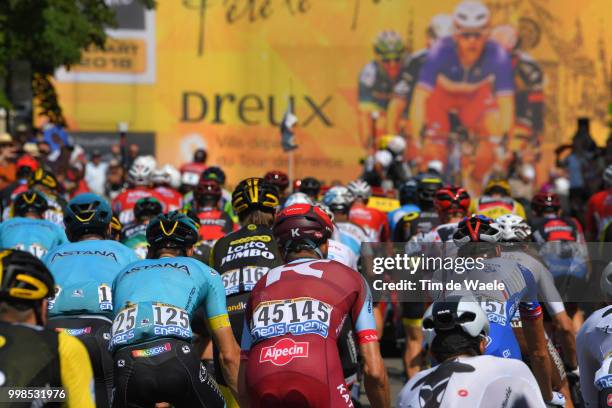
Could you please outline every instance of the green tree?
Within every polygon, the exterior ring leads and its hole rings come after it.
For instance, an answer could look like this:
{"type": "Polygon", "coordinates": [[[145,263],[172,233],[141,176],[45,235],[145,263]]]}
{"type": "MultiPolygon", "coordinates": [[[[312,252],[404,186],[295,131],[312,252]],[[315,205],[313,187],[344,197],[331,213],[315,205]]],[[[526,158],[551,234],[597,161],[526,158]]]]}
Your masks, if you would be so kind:
{"type": "MultiPolygon", "coordinates": [[[[106,37],[105,29],[114,27],[116,23],[114,10],[103,0],[0,0],[0,78],[10,78],[10,65],[12,61],[28,61],[31,67],[33,86],[33,93],[43,114],[60,123],[64,121],[55,90],[50,80],[55,70],[63,65],[68,67],[79,62],[82,50],[90,46],[104,47],[106,37]]],[[[0,87],[0,106],[7,107],[11,106],[5,90],[0,87]]],[[[138,0],[148,8],[155,7],[155,0],[138,0]]]]}

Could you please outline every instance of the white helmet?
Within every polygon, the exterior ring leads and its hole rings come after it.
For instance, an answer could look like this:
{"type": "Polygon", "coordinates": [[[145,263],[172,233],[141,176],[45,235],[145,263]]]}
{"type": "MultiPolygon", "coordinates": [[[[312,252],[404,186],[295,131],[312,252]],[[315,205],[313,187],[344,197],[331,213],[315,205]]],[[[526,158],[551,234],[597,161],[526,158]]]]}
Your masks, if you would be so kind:
{"type": "Polygon", "coordinates": [[[430,347],[436,337],[441,331],[450,330],[458,327],[471,337],[475,338],[479,336],[487,337],[490,331],[489,321],[487,316],[480,306],[476,299],[467,294],[461,295],[448,295],[444,301],[436,301],[426,310],[423,320],[424,338],[427,340],[430,347]]]}
{"type": "Polygon", "coordinates": [[[151,178],[156,166],[156,161],[153,156],[147,155],[149,156],[140,156],[135,159],[133,163],[128,172],[128,182],[134,185],[138,186],[147,185],[151,183],[151,178]]]}
{"type": "Polygon", "coordinates": [[[399,155],[403,153],[406,148],[406,143],[405,139],[401,136],[395,136],[388,142],[387,147],[387,149],[392,153],[395,155],[399,155]]]}
{"type": "Polygon", "coordinates": [[[484,28],[489,24],[490,18],[490,13],[487,7],[479,1],[467,0],[459,4],[455,9],[453,14],[453,18],[455,26],[460,28],[475,29],[484,28]]]}
{"type": "Polygon", "coordinates": [[[500,241],[503,242],[522,242],[526,240],[530,237],[532,230],[528,223],[520,216],[513,214],[505,214],[495,219],[495,222],[501,231],[502,233],[500,241]]]}
{"type": "Polygon", "coordinates": [[[157,185],[166,185],[171,187],[175,189],[179,189],[181,182],[181,174],[173,165],[167,164],[153,171],[152,176],[152,182],[157,185]]]}
{"type": "Polygon", "coordinates": [[[334,186],[329,189],[325,194],[323,198],[323,203],[330,208],[331,211],[336,212],[347,212],[352,204],[354,200],[352,193],[344,186],[334,186]]]}
{"type": "Polygon", "coordinates": [[[285,208],[295,204],[308,204],[313,205],[313,200],[306,194],[301,192],[297,192],[288,196],[284,204],[283,203],[283,208],[285,208]]]}
{"type": "Polygon", "coordinates": [[[603,294],[607,295],[608,297],[612,297],[612,262],[610,262],[603,271],[601,276],[600,283],[600,284],[603,294]]]}
{"type": "Polygon", "coordinates": [[[378,150],[374,155],[375,162],[381,164],[384,168],[388,168],[391,164],[393,162],[393,158],[392,153],[386,150],[378,150]]]}
{"type": "Polygon", "coordinates": [[[436,14],[431,20],[429,24],[428,31],[429,36],[434,39],[438,39],[452,35],[454,30],[453,21],[453,17],[449,14],[436,14]]]}
{"type": "Polygon", "coordinates": [[[357,180],[349,182],[347,186],[348,189],[352,194],[355,198],[360,198],[365,200],[369,199],[372,194],[372,190],[369,184],[363,180],[357,179],[357,180]]]}

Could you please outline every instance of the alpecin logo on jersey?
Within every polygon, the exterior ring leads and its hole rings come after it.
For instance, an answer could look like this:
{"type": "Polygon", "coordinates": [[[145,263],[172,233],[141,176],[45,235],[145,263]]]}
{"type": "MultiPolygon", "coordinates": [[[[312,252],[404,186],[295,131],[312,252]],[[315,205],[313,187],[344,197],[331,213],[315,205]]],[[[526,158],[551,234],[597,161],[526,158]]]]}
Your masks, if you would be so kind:
{"type": "Polygon", "coordinates": [[[277,366],[282,366],[287,364],[295,358],[308,357],[309,351],[309,342],[296,342],[290,338],[283,338],[275,343],[274,345],[262,348],[260,356],[260,363],[265,362],[270,362],[277,366]]]}

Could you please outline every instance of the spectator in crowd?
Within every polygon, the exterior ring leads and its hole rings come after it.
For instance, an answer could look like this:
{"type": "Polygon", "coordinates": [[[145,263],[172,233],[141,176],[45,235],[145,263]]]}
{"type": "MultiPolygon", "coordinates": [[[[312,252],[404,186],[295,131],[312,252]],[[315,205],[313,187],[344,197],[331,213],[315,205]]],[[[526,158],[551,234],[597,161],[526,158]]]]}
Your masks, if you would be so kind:
{"type": "Polygon", "coordinates": [[[555,151],[557,156],[556,163],[558,167],[565,168],[568,173],[570,185],[569,197],[570,201],[570,209],[571,215],[577,218],[583,223],[584,221],[583,217],[584,207],[588,199],[593,192],[597,191],[601,185],[601,179],[600,175],[603,169],[600,164],[601,158],[601,152],[590,134],[588,118],[578,118],[578,128],[573,138],[571,145],[561,145],[555,151]],[[571,151],[564,159],[560,157],[567,150],[571,151]]]}
{"type": "Polygon", "coordinates": [[[105,196],[112,200],[121,192],[125,185],[125,170],[122,165],[121,162],[113,158],[108,164],[108,168],[106,177],[105,188],[105,196]]]}
{"type": "Polygon", "coordinates": [[[0,189],[3,189],[15,180],[16,174],[16,167],[14,162],[16,158],[16,148],[13,143],[13,139],[11,135],[7,133],[0,134],[0,189]]]}
{"type": "Polygon", "coordinates": [[[98,150],[94,150],[91,155],[91,160],[85,165],[85,181],[92,192],[101,196],[105,195],[105,190],[106,176],[109,166],[107,162],[102,161],[102,153],[98,150]]]}

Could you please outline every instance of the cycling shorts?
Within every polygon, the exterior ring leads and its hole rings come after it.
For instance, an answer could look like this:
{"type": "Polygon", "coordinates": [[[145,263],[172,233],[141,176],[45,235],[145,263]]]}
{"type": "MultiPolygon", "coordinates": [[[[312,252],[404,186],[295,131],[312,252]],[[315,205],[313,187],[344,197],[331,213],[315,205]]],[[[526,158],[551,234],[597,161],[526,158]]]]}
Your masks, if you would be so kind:
{"type": "Polygon", "coordinates": [[[48,320],[47,327],[55,330],[59,332],[64,332],[78,338],[84,345],[88,352],[93,370],[96,402],[96,407],[110,407],[111,396],[113,387],[113,362],[112,357],[108,349],[112,324],[110,321],[101,318],[58,317],[48,320]]]}
{"type": "Polygon", "coordinates": [[[221,408],[225,406],[225,401],[215,381],[208,373],[204,365],[194,351],[190,343],[180,339],[166,338],[124,347],[116,351],[114,356],[115,366],[115,389],[113,403],[114,408],[126,407],[135,408],[153,407],[157,402],[166,402],[178,408],[221,408]]]}

